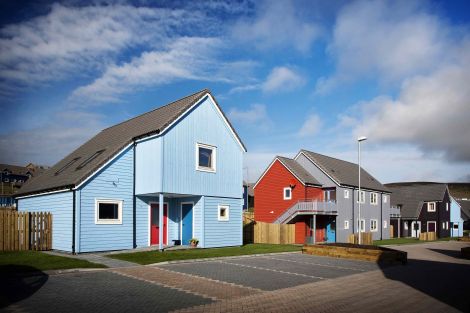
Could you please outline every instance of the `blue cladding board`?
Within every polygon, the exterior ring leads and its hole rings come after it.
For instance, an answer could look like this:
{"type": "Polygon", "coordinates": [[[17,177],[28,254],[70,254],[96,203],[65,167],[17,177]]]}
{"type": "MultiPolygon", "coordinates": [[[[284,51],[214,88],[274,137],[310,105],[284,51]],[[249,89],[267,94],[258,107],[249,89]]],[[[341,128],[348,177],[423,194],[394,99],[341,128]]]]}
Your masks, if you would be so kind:
{"type": "Polygon", "coordinates": [[[73,192],[67,191],[68,192],[63,192],[21,199],[18,199],[18,211],[39,212],[51,212],[53,215],[53,239],[52,248],[55,250],[59,250],[71,252],[72,250],[72,223],[73,201],[73,192]]]}
{"type": "Polygon", "coordinates": [[[205,197],[205,215],[204,224],[205,228],[204,241],[204,248],[242,245],[242,199],[211,197],[205,197]],[[218,205],[229,205],[229,221],[218,221],[218,205]]]}
{"type": "Polygon", "coordinates": [[[80,189],[80,240],[77,250],[79,252],[99,251],[125,249],[129,249],[133,247],[133,148],[131,147],[122,153],[108,165],[98,173],[80,189]],[[95,201],[99,199],[123,200],[122,215],[122,224],[110,225],[95,224],[95,201]]]}
{"type": "Polygon", "coordinates": [[[184,245],[188,245],[191,243],[189,242],[192,237],[193,233],[193,204],[189,203],[184,203],[186,204],[182,204],[181,229],[181,236],[182,244],[184,245]]]}
{"type": "Polygon", "coordinates": [[[162,138],[158,137],[139,142],[136,146],[136,194],[140,194],[153,193],[161,191],[161,150],[162,138]]]}
{"type": "Polygon", "coordinates": [[[163,181],[164,192],[180,194],[186,194],[242,198],[242,163],[243,153],[242,149],[217,111],[211,99],[206,98],[195,108],[164,135],[163,152],[164,156],[163,181]],[[196,171],[196,143],[201,143],[217,147],[216,156],[216,173],[196,171]]]}

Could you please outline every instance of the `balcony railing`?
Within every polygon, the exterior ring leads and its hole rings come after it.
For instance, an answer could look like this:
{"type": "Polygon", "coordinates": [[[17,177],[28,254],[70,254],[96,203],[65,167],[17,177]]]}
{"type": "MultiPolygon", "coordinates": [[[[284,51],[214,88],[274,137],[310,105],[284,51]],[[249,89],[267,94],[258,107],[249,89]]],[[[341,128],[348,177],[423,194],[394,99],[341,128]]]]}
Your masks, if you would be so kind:
{"type": "Polygon", "coordinates": [[[273,223],[286,223],[293,219],[297,215],[315,214],[328,215],[337,215],[337,206],[336,202],[331,200],[329,201],[307,200],[300,200],[278,217],[273,223]]]}

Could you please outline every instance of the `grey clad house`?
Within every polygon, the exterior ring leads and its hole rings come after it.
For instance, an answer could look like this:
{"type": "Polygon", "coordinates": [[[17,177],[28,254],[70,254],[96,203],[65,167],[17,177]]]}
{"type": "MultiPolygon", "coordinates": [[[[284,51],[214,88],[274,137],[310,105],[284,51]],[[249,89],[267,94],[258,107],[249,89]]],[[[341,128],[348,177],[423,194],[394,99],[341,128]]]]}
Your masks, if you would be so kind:
{"type": "Polygon", "coordinates": [[[320,183],[324,192],[324,201],[332,200],[336,202],[337,209],[336,226],[336,242],[347,242],[350,234],[357,233],[359,228],[364,232],[372,232],[373,240],[390,239],[390,233],[389,229],[390,221],[390,191],[382,184],[365,170],[361,168],[361,193],[360,198],[358,192],[358,165],[353,163],[305,150],[301,150],[294,158],[304,169],[320,183]],[[359,198],[361,202],[361,215],[359,220],[359,198]]]}
{"type": "Polygon", "coordinates": [[[394,237],[419,237],[420,232],[437,232],[437,237],[449,237],[451,233],[451,200],[447,184],[442,183],[424,182],[405,182],[403,183],[396,183],[386,184],[386,187],[392,192],[391,199],[391,222],[393,226],[394,237]]]}

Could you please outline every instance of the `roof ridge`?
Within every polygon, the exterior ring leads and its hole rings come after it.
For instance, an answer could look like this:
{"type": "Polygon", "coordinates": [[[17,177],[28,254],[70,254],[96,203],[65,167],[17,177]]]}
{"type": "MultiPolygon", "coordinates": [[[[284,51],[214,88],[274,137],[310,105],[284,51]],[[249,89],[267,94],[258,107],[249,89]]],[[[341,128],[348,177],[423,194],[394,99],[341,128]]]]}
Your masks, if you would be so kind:
{"type": "Polygon", "coordinates": [[[147,114],[149,114],[155,111],[171,105],[175,103],[183,100],[193,96],[197,94],[205,92],[210,93],[210,91],[208,88],[204,88],[204,89],[176,100],[159,107],[157,107],[149,111],[140,114],[131,118],[118,123],[103,129],[100,131],[102,132],[109,129],[113,128],[117,126],[125,123],[138,118],[147,114]]]}
{"type": "MultiPolygon", "coordinates": [[[[310,153],[316,154],[321,156],[333,159],[344,162],[352,164],[357,166],[359,164],[355,163],[341,159],[334,157],[333,157],[323,154],[311,151],[305,149],[301,149],[301,153],[303,151],[310,153]]],[[[362,166],[360,167],[364,169],[362,166]]]]}

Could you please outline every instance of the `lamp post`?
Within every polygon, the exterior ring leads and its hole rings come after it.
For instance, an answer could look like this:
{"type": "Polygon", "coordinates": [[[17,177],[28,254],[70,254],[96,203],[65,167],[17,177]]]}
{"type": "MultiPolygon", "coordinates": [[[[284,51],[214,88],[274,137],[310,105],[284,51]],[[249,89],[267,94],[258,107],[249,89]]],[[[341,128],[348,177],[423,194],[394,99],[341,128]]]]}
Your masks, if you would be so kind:
{"type": "Polygon", "coordinates": [[[358,243],[360,244],[362,243],[361,238],[361,231],[362,227],[361,218],[361,171],[361,142],[367,140],[367,137],[363,136],[362,136],[357,139],[358,143],[358,194],[358,243]]]}

